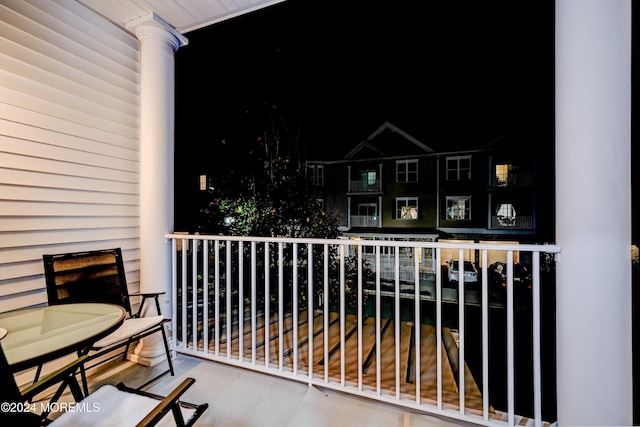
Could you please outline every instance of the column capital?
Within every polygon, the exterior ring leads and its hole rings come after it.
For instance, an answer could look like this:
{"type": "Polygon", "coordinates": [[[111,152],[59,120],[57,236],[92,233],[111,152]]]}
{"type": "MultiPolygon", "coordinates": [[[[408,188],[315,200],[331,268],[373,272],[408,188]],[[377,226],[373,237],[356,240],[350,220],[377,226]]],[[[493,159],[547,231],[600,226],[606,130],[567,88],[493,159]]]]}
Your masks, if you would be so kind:
{"type": "Polygon", "coordinates": [[[188,44],[188,39],[165,21],[154,13],[150,13],[126,24],[126,28],[135,33],[136,37],[141,41],[147,37],[153,37],[162,40],[171,46],[174,52],[181,47],[188,44]]]}

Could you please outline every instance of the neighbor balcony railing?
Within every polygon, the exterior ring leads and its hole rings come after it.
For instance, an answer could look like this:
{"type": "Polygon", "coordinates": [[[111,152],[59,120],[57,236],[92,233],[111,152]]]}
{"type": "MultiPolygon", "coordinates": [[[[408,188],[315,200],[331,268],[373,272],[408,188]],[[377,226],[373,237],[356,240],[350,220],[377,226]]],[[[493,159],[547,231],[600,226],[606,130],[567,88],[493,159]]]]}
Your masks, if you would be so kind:
{"type": "MultiPolygon", "coordinates": [[[[381,254],[377,262],[374,253],[363,253],[364,259],[368,264],[372,272],[380,275],[381,280],[390,282],[394,281],[397,276],[401,284],[414,284],[416,271],[415,266],[416,261],[411,254],[400,254],[398,264],[396,264],[395,254],[381,254]]],[[[434,273],[436,268],[434,257],[425,256],[427,257],[419,257],[418,261],[418,273],[420,276],[419,281],[422,283],[434,277],[434,273]]]]}
{"type": "Polygon", "coordinates": [[[510,172],[507,177],[496,175],[493,176],[493,187],[510,187],[531,186],[533,183],[533,174],[529,172],[524,172],[516,173],[510,172]]]}
{"type": "Polygon", "coordinates": [[[533,217],[530,215],[519,215],[515,217],[510,218],[510,217],[499,216],[493,215],[491,218],[491,224],[493,229],[501,229],[524,230],[533,230],[533,217]]]}
{"type": "Polygon", "coordinates": [[[236,237],[168,234],[172,242],[172,347],[175,351],[421,411],[484,425],[514,425],[524,418],[538,426],[555,420],[554,256],[560,250],[557,246],[443,243],[425,242],[236,237]],[[440,267],[427,274],[419,268],[426,253],[433,257],[433,265],[441,266],[442,249],[456,249],[461,264],[470,250],[477,255],[480,268],[480,282],[449,285],[440,267]],[[487,266],[489,253],[492,260],[501,253],[507,265],[507,287],[494,289],[487,266]],[[532,273],[531,288],[514,288],[513,261],[516,250],[520,261],[529,260],[532,273]],[[379,275],[382,253],[394,253],[395,276],[379,275]],[[413,287],[401,280],[400,266],[406,267],[409,255],[413,261],[413,287]]]}
{"type": "Polygon", "coordinates": [[[365,180],[351,180],[349,183],[348,193],[371,192],[380,192],[382,188],[380,179],[373,182],[369,182],[365,180]]]}
{"type": "Polygon", "coordinates": [[[378,227],[380,224],[380,217],[378,216],[353,215],[350,218],[350,227],[378,227]]]}

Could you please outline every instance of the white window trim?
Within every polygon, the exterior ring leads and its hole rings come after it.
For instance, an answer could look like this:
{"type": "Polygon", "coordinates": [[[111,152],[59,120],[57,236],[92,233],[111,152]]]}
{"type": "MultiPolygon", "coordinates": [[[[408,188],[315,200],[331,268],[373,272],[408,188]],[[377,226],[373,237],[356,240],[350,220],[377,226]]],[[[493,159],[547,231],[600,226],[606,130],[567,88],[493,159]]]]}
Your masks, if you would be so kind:
{"type": "Polygon", "coordinates": [[[377,217],[378,215],[378,204],[376,203],[358,203],[358,215],[361,215],[360,210],[361,206],[362,207],[370,208],[373,207],[375,211],[374,215],[371,216],[373,217],[377,217]]]}
{"type": "Polygon", "coordinates": [[[395,220],[408,221],[418,220],[419,212],[418,197],[397,197],[395,200],[395,211],[396,213],[395,220]],[[404,206],[415,206],[415,217],[407,218],[403,218],[402,216],[400,203],[404,202],[404,206]]]}
{"type": "Polygon", "coordinates": [[[312,182],[317,185],[319,186],[323,186],[324,184],[324,165],[309,165],[307,168],[311,170],[312,176],[312,182]]]}
{"type": "MultiPolygon", "coordinates": [[[[453,181],[470,180],[471,170],[472,172],[471,163],[471,155],[467,155],[463,156],[452,156],[446,158],[446,180],[453,181]],[[469,166],[467,176],[461,178],[461,174],[460,161],[463,160],[469,160],[469,166]],[[456,171],[456,179],[450,178],[450,171],[456,171]],[[455,161],[457,167],[453,168],[449,167],[450,161],[455,161]]],[[[467,171],[467,169],[464,170],[467,171]]]]}
{"type": "Polygon", "coordinates": [[[409,160],[396,160],[396,182],[400,183],[419,182],[419,176],[418,159],[413,159],[409,160]],[[408,167],[409,164],[415,164],[415,180],[409,180],[409,176],[408,167]],[[405,178],[404,180],[400,180],[400,168],[401,164],[404,168],[404,172],[405,178]]]}
{"type": "Polygon", "coordinates": [[[455,221],[466,221],[471,219],[471,200],[472,200],[471,196],[446,196],[445,219],[455,221]],[[449,212],[448,213],[449,207],[449,201],[459,201],[461,200],[466,200],[468,206],[465,206],[464,212],[468,212],[468,217],[462,218],[451,218],[449,212]]]}

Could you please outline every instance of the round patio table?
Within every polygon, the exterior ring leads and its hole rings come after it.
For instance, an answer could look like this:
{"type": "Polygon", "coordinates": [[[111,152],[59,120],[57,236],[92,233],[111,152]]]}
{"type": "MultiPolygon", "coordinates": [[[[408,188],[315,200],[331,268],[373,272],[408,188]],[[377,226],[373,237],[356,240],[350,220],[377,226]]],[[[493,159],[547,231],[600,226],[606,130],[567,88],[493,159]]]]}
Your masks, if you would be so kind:
{"type": "Polygon", "coordinates": [[[126,313],[124,309],[118,305],[98,303],[75,303],[17,310],[0,314],[0,328],[7,330],[5,337],[0,341],[11,369],[16,372],[45,363],[75,352],[83,352],[95,342],[115,331],[123,323],[126,313]]]}

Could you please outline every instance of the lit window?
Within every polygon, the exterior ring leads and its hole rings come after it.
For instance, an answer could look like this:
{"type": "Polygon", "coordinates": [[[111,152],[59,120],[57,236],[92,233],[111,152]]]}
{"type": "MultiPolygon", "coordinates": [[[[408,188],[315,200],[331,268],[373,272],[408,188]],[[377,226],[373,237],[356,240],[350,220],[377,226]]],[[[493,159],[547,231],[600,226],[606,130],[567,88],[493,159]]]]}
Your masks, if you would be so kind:
{"type": "Polygon", "coordinates": [[[418,182],[418,160],[397,160],[396,163],[396,182],[418,182]]]}
{"type": "Polygon", "coordinates": [[[470,219],[470,205],[471,205],[469,196],[464,196],[460,197],[446,197],[446,219],[451,220],[466,220],[470,219]]]}
{"type": "Polygon", "coordinates": [[[446,162],[446,177],[448,181],[471,180],[471,156],[455,156],[453,157],[447,157],[446,162]]]}
{"type": "Polygon", "coordinates": [[[206,174],[201,174],[199,178],[199,187],[200,191],[207,191],[208,189],[208,179],[206,174]]]}
{"type": "Polygon", "coordinates": [[[515,209],[512,204],[508,203],[504,203],[498,205],[497,213],[496,213],[498,224],[503,227],[514,227],[516,224],[516,213],[515,209]]]}
{"type": "Polygon", "coordinates": [[[401,220],[418,220],[418,198],[396,198],[396,219],[401,220]]]}
{"type": "Polygon", "coordinates": [[[369,187],[375,186],[377,178],[377,174],[376,171],[361,171],[360,173],[361,177],[361,181],[363,188],[364,192],[365,191],[369,190],[369,187]]]}
{"type": "Polygon", "coordinates": [[[506,186],[508,182],[509,174],[509,165],[507,164],[496,164],[495,167],[496,186],[506,186]]]}

